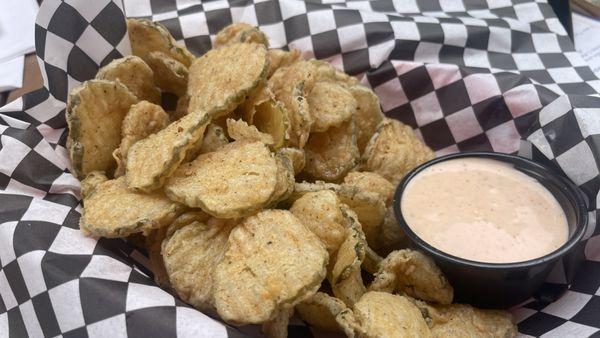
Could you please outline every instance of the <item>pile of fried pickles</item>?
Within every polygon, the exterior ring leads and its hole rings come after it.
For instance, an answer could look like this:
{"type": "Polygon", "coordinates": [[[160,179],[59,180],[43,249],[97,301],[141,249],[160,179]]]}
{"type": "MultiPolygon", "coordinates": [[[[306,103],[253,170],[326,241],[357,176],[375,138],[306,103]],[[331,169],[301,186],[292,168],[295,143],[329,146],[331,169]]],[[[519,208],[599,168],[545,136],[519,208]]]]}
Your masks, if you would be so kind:
{"type": "Polygon", "coordinates": [[[408,247],[408,241],[395,220],[391,206],[394,187],[408,171],[434,156],[433,152],[417,138],[410,127],[383,116],[378,98],[372,90],[322,60],[304,60],[298,50],[268,49],[268,38],[254,26],[238,22],[222,29],[213,41],[214,48],[198,58],[178,43],[164,26],[147,20],[128,20],[128,29],[133,55],[116,59],[70,93],[66,112],[69,129],[68,145],[74,174],[80,179],[84,207],[79,228],[88,236],[113,238],[142,236],[157,283],[194,307],[234,325],[261,324],[266,337],[286,337],[288,322],[294,313],[315,329],[343,332],[350,337],[509,337],[517,334],[508,312],[477,309],[465,304],[453,304],[453,289],[432,259],[408,247]],[[171,111],[160,106],[165,93],[179,98],[171,111]]]}

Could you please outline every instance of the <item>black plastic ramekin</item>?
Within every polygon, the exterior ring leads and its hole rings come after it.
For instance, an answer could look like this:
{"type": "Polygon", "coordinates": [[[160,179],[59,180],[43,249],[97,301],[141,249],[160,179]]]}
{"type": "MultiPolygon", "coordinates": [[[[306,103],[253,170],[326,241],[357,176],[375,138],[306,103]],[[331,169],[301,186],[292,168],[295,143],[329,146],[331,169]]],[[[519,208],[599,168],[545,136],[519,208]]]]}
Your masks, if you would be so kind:
{"type": "Polygon", "coordinates": [[[581,259],[574,250],[580,242],[585,232],[588,223],[586,200],[583,194],[575,184],[554,169],[518,156],[491,152],[464,152],[445,156],[431,160],[419,166],[406,175],[397,188],[394,198],[394,211],[398,222],[415,247],[432,257],[446,275],[455,290],[455,301],[468,303],[485,308],[506,308],[517,304],[531,297],[542,284],[550,272],[560,259],[568,260],[570,266],[579,265],[581,259]],[[406,223],[403,217],[400,203],[404,190],[410,181],[424,169],[443,161],[467,157],[487,158],[510,164],[516,169],[536,179],[554,195],[566,214],[569,228],[569,236],[566,243],[550,254],[531,260],[512,263],[487,263],[468,260],[448,254],[437,249],[418,237],[406,223]]]}

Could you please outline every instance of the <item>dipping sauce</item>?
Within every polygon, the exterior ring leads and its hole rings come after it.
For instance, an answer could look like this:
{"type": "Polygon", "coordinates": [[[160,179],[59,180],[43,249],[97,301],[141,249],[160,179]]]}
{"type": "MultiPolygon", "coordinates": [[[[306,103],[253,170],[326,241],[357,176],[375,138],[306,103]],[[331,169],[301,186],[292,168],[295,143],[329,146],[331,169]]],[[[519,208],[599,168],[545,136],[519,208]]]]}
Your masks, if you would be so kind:
{"type": "Polygon", "coordinates": [[[568,240],[568,224],[563,209],[553,195],[535,179],[515,169],[509,164],[494,160],[474,157],[472,158],[459,158],[440,162],[424,169],[411,179],[403,192],[400,203],[403,217],[408,226],[423,240],[432,246],[446,253],[469,260],[492,263],[508,263],[524,261],[541,257],[557,249],[568,240]]]}

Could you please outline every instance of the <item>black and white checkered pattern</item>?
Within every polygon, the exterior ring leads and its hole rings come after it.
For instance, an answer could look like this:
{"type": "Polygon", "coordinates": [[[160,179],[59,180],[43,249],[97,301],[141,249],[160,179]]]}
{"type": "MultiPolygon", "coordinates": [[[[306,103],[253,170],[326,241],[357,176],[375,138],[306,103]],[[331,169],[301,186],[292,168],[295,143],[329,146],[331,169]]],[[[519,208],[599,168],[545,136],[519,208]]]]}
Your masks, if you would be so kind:
{"type": "MultiPolygon", "coordinates": [[[[521,335],[555,337],[592,335],[600,331],[600,230],[596,228],[596,209],[600,180],[599,168],[600,152],[600,81],[582,61],[549,5],[544,0],[436,0],[318,1],[270,0],[264,1],[132,0],[44,0],[36,25],[36,48],[46,87],[0,108],[0,337],[43,336],[105,337],[148,336],[241,337],[257,329],[238,331],[193,309],[153,284],[144,252],[121,240],[94,240],[82,236],[77,227],[80,214],[79,182],[70,174],[66,142],[65,102],[70,88],[94,76],[99,66],[130,52],[123,12],[130,17],[147,17],[165,24],[176,38],[198,55],[209,49],[216,33],[230,22],[244,21],[260,27],[269,36],[272,48],[299,48],[305,57],[323,58],[359,78],[378,93],[385,113],[414,127],[425,142],[440,154],[469,150],[490,150],[520,154],[554,164],[582,188],[589,198],[591,222],[580,252],[587,257],[583,267],[573,277],[568,264],[559,264],[538,297],[513,310],[521,335]]],[[[295,336],[311,336],[310,329],[295,321],[289,332],[295,336]]]]}

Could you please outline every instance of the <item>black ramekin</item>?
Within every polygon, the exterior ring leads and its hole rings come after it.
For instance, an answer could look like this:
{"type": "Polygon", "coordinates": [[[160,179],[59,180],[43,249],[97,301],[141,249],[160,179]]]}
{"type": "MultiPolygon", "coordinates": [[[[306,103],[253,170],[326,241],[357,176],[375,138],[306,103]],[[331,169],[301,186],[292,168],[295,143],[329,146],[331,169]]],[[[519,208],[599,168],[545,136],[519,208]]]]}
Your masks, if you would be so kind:
{"type": "Polygon", "coordinates": [[[455,301],[468,303],[485,308],[506,308],[517,304],[531,297],[542,284],[559,259],[569,260],[569,266],[580,265],[575,260],[582,260],[574,251],[580,242],[585,232],[588,220],[585,196],[574,183],[553,169],[519,156],[489,152],[465,152],[440,157],[427,162],[419,166],[406,175],[397,188],[394,197],[393,207],[398,222],[415,247],[432,257],[447,276],[455,291],[455,301]],[[550,254],[531,260],[513,263],[486,263],[473,261],[457,257],[438,250],[417,236],[406,223],[403,217],[400,202],[405,188],[412,178],[426,168],[443,161],[466,157],[488,158],[511,164],[516,169],[536,179],[553,194],[563,208],[567,218],[569,229],[569,237],[566,243],[550,254]]]}

